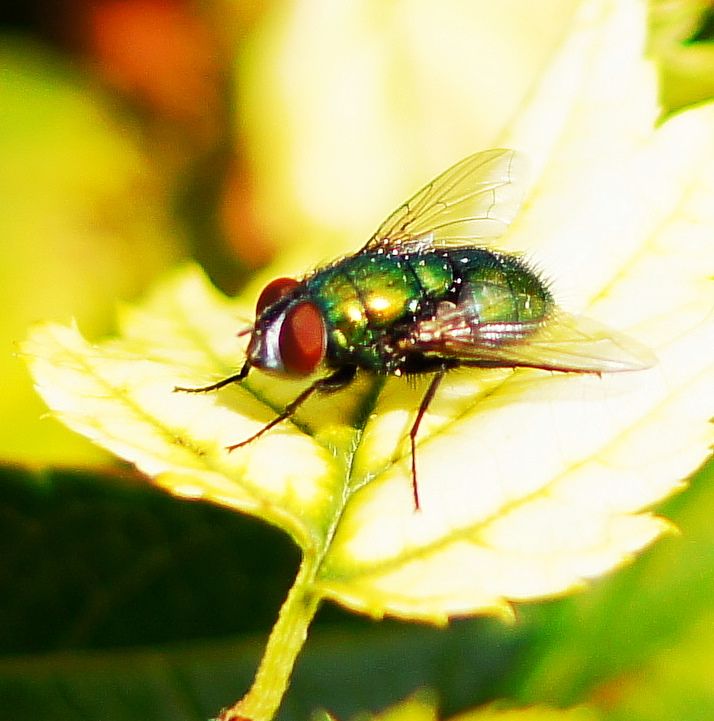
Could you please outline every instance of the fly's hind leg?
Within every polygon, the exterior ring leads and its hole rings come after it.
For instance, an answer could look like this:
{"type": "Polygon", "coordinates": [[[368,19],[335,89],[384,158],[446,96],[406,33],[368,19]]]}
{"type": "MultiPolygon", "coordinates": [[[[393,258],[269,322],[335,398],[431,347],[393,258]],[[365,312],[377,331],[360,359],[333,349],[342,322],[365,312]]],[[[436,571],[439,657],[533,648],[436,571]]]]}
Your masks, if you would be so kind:
{"type": "Polygon", "coordinates": [[[422,399],[416,416],[410,432],[412,483],[413,495],[415,510],[420,510],[420,505],[417,480],[416,461],[416,438],[420,424],[428,408],[436,393],[438,388],[446,373],[446,369],[443,368],[434,375],[426,392],[422,399]]]}
{"type": "Polygon", "coordinates": [[[249,444],[281,422],[291,417],[306,400],[316,392],[334,392],[350,384],[356,375],[356,368],[352,366],[344,366],[329,376],[319,379],[302,391],[295,399],[285,406],[284,410],[252,436],[238,443],[225,447],[229,452],[249,444]]]}

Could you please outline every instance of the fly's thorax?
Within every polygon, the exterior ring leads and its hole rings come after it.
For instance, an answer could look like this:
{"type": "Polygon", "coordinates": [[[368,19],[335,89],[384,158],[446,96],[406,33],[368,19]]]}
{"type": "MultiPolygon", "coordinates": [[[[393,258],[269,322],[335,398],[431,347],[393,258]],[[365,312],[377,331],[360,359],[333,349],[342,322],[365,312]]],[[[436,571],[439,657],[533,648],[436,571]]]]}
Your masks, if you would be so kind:
{"type": "Polygon", "coordinates": [[[327,325],[328,355],[334,360],[353,363],[369,368],[380,369],[384,362],[382,349],[384,342],[397,324],[413,321],[434,298],[444,296],[453,285],[452,267],[441,252],[410,256],[376,251],[345,258],[328,268],[316,272],[307,282],[310,294],[322,310],[327,325]]]}

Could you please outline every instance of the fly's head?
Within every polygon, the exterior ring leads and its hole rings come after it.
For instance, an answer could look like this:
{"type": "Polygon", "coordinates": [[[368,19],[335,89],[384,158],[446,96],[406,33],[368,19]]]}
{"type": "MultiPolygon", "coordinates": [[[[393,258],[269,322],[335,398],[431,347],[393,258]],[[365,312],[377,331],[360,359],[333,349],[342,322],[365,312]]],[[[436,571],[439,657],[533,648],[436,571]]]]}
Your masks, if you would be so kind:
{"type": "Polygon", "coordinates": [[[327,335],[325,321],[319,308],[309,297],[303,284],[292,278],[278,278],[267,285],[259,297],[256,308],[256,318],[247,351],[247,362],[250,366],[278,376],[300,377],[309,375],[315,371],[324,360],[327,346],[327,335]]]}

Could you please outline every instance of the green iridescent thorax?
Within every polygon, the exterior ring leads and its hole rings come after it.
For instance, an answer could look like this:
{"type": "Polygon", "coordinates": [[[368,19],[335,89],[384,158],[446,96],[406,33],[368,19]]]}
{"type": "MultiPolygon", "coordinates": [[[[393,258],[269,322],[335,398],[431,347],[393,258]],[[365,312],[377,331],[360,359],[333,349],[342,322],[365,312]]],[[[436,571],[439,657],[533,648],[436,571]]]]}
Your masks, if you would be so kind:
{"type": "Polygon", "coordinates": [[[351,362],[378,369],[383,363],[375,344],[397,324],[417,319],[426,301],[444,297],[453,285],[452,266],[442,258],[430,253],[419,258],[374,252],[348,257],[329,267],[319,271],[307,281],[308,291],[323,312],[328,332],[328,347],[334,361],[351,362]]]}

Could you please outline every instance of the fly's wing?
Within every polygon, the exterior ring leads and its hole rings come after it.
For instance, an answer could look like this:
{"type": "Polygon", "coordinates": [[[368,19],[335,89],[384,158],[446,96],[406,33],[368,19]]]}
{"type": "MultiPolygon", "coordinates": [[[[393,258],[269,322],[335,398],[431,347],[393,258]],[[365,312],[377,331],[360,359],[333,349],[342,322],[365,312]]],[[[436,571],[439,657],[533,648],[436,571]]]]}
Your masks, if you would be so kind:
{"type": "Polygon", "coordinates": [[[372,251],[381,248],[388,250],[398,248],[402,253],[458,245],[486,245],[503,234],[519,209],[523,196],[528,163],[524,155],[508,149],[492,149],[469,156],[440,175],[389,216],[360,252],[372,251]]]}
{"type": "Polygon", "coordinates": [[[447,312],[438,313],[434,319],[422,321],[416,325],[408,345],[409,350],[460,360],[463,365],[511,367],[531,367],[550,370],[595,373],[641,370],[653,366],[657,360],[650,350],[628,337],[586,318],[558,312],[540,328],[517,323],[477,323],[455,305],[447,312]]]}

